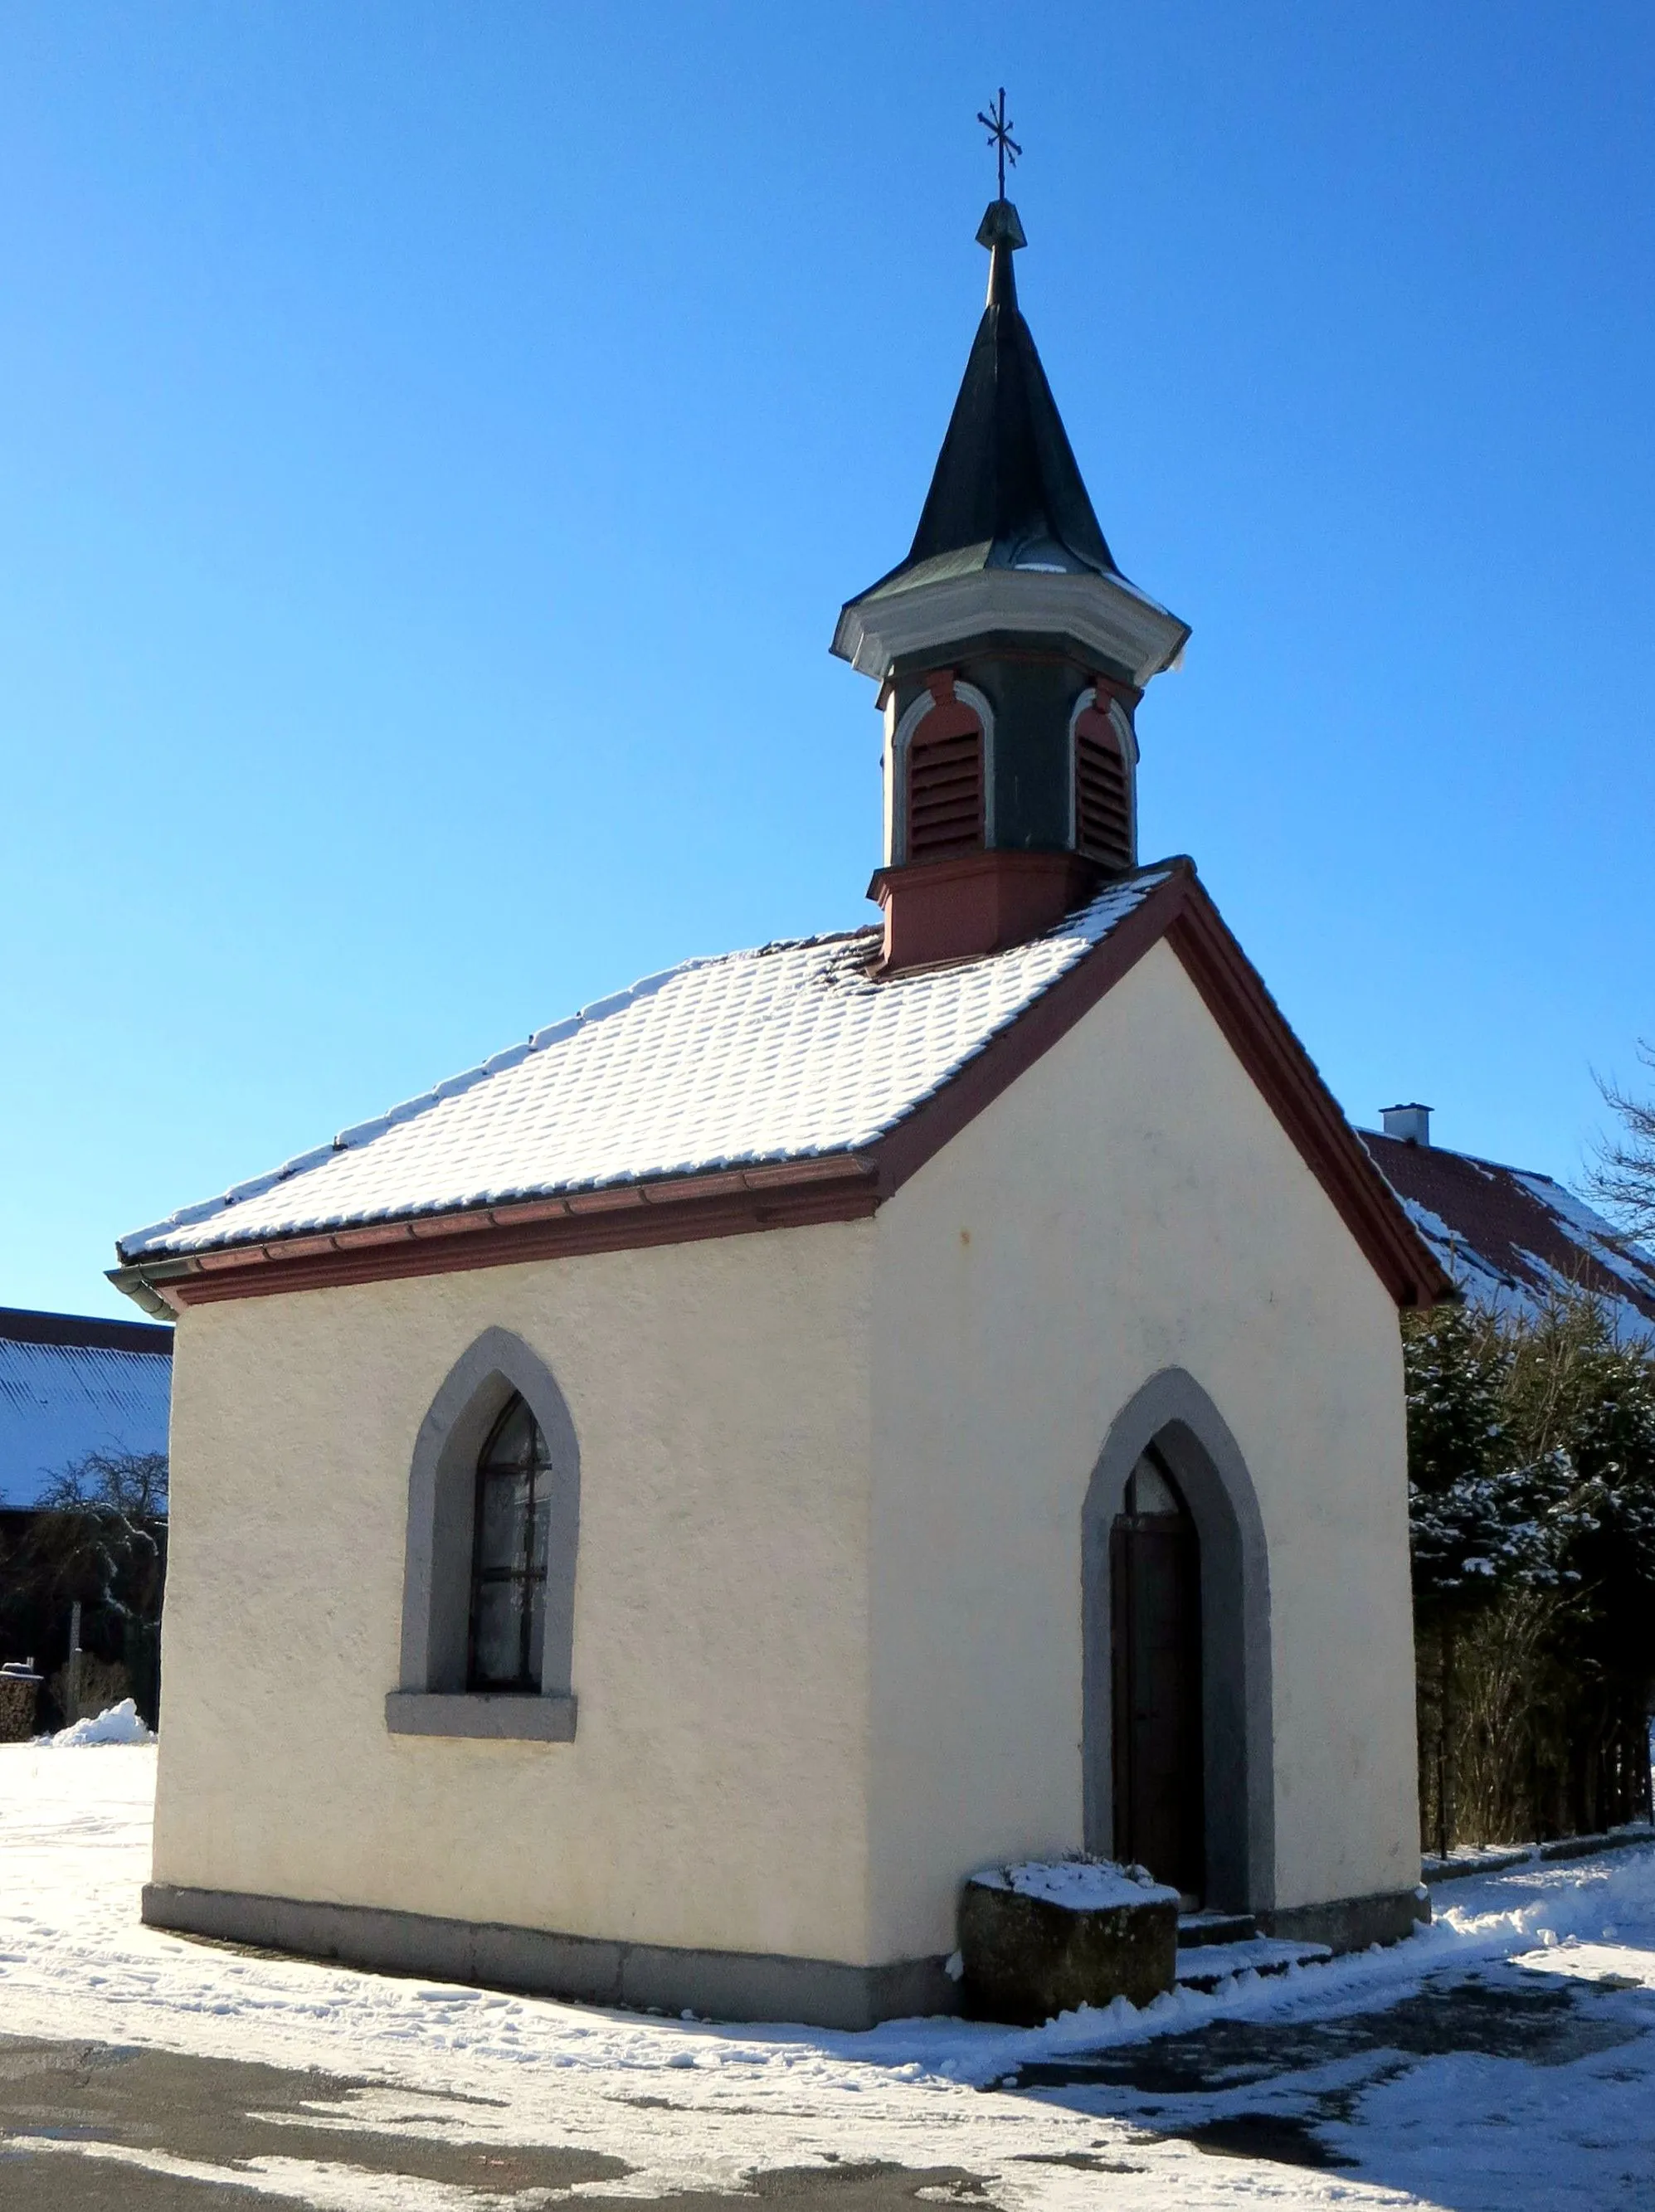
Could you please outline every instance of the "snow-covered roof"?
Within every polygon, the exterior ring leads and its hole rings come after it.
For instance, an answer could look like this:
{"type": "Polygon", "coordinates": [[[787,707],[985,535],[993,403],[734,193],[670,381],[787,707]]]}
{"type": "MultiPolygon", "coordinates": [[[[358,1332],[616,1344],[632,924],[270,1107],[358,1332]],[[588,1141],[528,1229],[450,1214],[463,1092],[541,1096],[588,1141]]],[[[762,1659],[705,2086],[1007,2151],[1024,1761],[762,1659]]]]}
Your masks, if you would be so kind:
{"type": "Polygon", "coordinates": [[[934,1092],[1170,878],[1163,866],[1117,882],[1041,938],[977,959],[883,978],[871,974],[880,939],[873,929],[784,943],[682,964],[638,982],[267,1174],[120,1239],[122,1260],[190,1254],[305,1233],[736,1167],[853,1153],[877,1139],[934,1092]]]}
{"type": "Polygon", "coordinates": [[[35,1506],[51,1478],[91,1453],[163,1453],[167,1447],[172,1356],[171,1328],[95,1318],[0,1309],[0,1510],[35,1506]]]}
{"type": "Polygon", "coordinates": [[[1542,1174],[1492,1163],[1433,1144],[1418,1145],[1364,1131],[1362,1140],[1451,1278],[1470,1302],[1500,1311],[1533,1316],[1561,1289],[1585,1287],[1607,1301],[1623,1335],[1655,1341],[1655,1257],[1618,1237],[1609,1224],[1568,1191],[1542,1174]]]}

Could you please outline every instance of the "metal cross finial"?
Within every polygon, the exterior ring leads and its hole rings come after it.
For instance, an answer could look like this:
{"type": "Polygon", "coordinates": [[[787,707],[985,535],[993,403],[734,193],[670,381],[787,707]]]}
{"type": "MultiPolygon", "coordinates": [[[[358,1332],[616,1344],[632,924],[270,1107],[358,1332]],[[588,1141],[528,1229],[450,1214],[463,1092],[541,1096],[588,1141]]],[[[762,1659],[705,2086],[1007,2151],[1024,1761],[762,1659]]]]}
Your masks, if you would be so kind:
{"type": "Polygon", "coordinates": [[[1006,164],[1008,153],[1014,166],[1022,151],[1020,145],[1012,137],[1006,113],[1006,95],[1004,87],[999,88],[995,110],[988,112],[979,111],[976,118],[989,131],[989,142],[995,146],[997,153],[998,198],[1005,199],[1006,164]]]}

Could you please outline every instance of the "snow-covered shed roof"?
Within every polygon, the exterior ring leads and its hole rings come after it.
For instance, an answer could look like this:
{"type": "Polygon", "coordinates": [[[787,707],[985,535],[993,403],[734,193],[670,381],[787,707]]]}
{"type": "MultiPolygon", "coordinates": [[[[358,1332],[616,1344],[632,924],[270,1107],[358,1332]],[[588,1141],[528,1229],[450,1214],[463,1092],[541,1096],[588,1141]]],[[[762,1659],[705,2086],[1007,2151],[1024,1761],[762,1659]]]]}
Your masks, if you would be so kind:
{"type": "Polygon", "coordinates": [[[1561,1288],[1584,1287],[1608,1301],[1624,1335],[1655,1340],[1655,1257],[1618,1237],[1608,1221],[1545,1175],[1492,1163],[1430,1143],[1416,1144],[1363,1130],[1361,1139],[1449,1275],[1469,1300],[1495,1310],[1533,1316],[1561,1288]]]}
{"type": "Polygon", "coordinates": [[[485,1263],[867,1213],[1162,937],[1166,935],[1397,1297],[1427,1303],[1443,1288],[1439,1273],[1199,885],[1190,862],[1176,859],[1117,880],[1042,936],[977,958],[881,976],[879,933],[867,929],[688,962],[636,984],[268,1173],[121,1238],[114,1279],[154,1310],[218,1297],[485,1263]]]}
{"type": "Polygon", "coordinates": [[[50,1479],[92,1452],[143,1454],[167,1450],[173,1332],[167,1327],[24,1310],[0,1309],[0,1510],[29,1509],[37,1504],[50,1479]]]}

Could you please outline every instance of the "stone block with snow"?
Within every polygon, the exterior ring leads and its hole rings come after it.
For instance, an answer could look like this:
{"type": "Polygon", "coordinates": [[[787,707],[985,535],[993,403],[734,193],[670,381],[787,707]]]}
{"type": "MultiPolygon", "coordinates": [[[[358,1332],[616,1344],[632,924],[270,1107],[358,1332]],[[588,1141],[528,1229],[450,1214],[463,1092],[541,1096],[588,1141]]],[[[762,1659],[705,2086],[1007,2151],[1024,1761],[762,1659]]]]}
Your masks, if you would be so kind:
{"type": "Polygon", "coordinates": [[[960,1951],[968,2007],[977,2015],[1032,2026],[1085,2005],[1104,2007],[1120,1996],[1140,2006],[1174,1986],[1180,1893],[1139,1869],[1095,1860],[1074,1859],[987,1869],[973,1875],[964,1887],[959,1915],[960,1951]]]}

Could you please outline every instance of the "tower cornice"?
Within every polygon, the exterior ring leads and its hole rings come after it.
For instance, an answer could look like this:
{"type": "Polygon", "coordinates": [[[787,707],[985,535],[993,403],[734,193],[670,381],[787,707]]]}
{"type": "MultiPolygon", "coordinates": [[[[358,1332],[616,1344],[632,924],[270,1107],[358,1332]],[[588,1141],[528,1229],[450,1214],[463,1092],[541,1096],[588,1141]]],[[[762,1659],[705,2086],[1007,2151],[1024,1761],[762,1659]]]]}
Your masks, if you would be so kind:
{"type": "Polygon", "coordinates": [[[1072,640],[1081,659],[1099,658],[1140,690],[1156,674],[1175,665],[1190,634],[1189,626],[1118,574],[1055,574],[1037,570],[986,567],[930,579],[912,574],[896,585],[875,587],[842,609],[831,649],[877,684],[883,684],[897,661],[922,653],[943,651],[988,633],[1036,635],[1072,640]]]}

